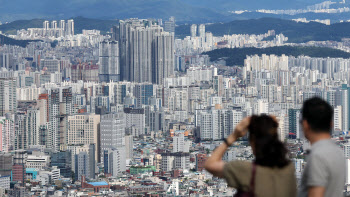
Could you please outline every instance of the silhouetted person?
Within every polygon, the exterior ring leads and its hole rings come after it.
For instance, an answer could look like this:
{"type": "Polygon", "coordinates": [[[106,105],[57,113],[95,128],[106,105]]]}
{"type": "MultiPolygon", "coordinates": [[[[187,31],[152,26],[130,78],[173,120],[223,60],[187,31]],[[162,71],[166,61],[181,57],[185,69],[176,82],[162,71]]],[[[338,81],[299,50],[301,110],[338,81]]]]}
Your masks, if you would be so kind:
{"type": "Polygon", "coordinates": [[[282,142],[278,139],[278,124],[275,117],[264,115],[259,116],[254,116],[243,119],[236,127],[233,133],[218,147],[214,150],[212,154],[207,160],[205,164],[206,169],[215,176],[225,178],[229,186],[238,189],[238,196],[250,196],[269,197],[273,196],[280,197],[295,197],[297,192],[296,186],[295,171],[294,165],[287,158],[287,150],[282,142]],[[221,159],[228,147],[240,137],[245,136],[249,129],[249,139],[255,159],[253,162],[245,161],[233,161],[226,163],[221,159]]]}
{"type": "Polygon", "coordinates": [[[309,154],[306,158],[307,163],[305,167],[301,182],[299,194],[300,197],[315,197],[313,196],[322,197],[338,197],[343,196],[343,191],[345,183],[345,159],[342,151],[331,139],[331,132],[333,124],[333,109],[326,101],[316,97],[305,101],[302,110],[302,119],[300,122],[302,126],[305,137],[311,142],[311,150],[309,154]]]}

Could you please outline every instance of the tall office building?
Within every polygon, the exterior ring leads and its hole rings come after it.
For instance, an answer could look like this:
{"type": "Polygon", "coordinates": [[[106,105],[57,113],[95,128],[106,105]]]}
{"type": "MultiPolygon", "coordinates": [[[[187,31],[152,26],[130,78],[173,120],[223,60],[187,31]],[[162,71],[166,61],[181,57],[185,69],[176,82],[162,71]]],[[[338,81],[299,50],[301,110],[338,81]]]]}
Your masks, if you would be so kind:
{"type": "Polygon", "coordinates": [[[68,151],[63,151],[52,153],[51,158],[51,166],[57,166],[58,169],[60,169],[60,173],[63,177],[67,178],[71,178],[72,174],[72,166],[71,161],[72,157],[71,155],[71,151],[67,150],[68,151]]]}
{"type": "Polygon", "coordinates": [[[192,24],[191,27],[190,32],[191,30],[191,37],[196,37],[197,35],[197,25],[196,24],[192,24]]]}
{"type": "Polygon", "coordinates": [[[145,116],[144,109],[139,109],[125,108],[124,110],[125,116],[125,120],[126,130],[129,131],[130,134],[137,137],[145,134],[145,116]]]}
{"type": "Polygon", "coordinates": [[[168,77],[174,74],[175,57],[174,56],[174,33],[162,32],[157,34],[156,34],[153,46],[153,57],[152,82],[158,84],[163,84],[163,80],[168,77]]]}
{"type": "Polygon", "coordinates": [[[99,48],[99,80],[102,82],[116,81],[120,81],[120,73],[119,52],[119,45],[117,41],[104,41],[100,43],[99,48]]]}
{"type": "Polygon", "coordinates": [[[104,151],[108,151],[113,149],[114,148],[124,148],[125,150],[125,116],[122,112],[117,114],[110,114],[102,115],[101,118],[100,128],[101,148],[101,154],[102,158],[103,156],[104,151]]]}
{"type": "Polygon", "coordinates": [[[68,119],[68,124],[67,139],[66,144],[72,145],[89,144],[95,144],[97,148],[95,148],[95,157],[96,161],[100,161],[100,156],[99,158],[100,153],[98,152],[99,150],[100,144],[99,135],[100,115],[92,114],[80,114],[78,115],[69,116],[68,119]]]}
{"type": "Polygon", "coordinates": [[[86,152],[81,152],[75,155],[75,179],[77,180],[81,180],[81,177],[84,176],[88,179],[93,178],[89,176],[91,175],[90,170],[89,154],[86,152]]]}
{"type": "Polygon", "coordinates": [[[198,29],[199,37],[204,39],[205,37],[205,25],[204,24],[200,24],[198,27],[198,29]]]}
{"type": "Polygon", "coordinates": [[[11,112],[15,112],[16,108],[17,108],[16,89],[16,79],[12,78],[0,78],[0,116],[4,116],[6,113],[11,112]]]}

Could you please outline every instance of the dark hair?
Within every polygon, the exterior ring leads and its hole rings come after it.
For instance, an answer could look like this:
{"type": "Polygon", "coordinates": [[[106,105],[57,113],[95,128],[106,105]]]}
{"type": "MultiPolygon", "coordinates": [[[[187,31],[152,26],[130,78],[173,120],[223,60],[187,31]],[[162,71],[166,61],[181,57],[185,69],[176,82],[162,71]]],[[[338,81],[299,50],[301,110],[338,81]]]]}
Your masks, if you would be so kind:
{"type": "Polygon", "coordinates": [[[255,115],[251,117],[249,128],[248,126],[249,132],[249,140],[255,144],[255,156],[256,158],[255,163],[262,166],[273,167],[277,167],[281,168],[289,164],[290,161],[287,158],[287,150],[283,143],[279,140],[278,135],[278,124],[271,116],[266,115],[257,116],[255,115]]]}
{"type": "Polygon", "coordinates": [[[323,99],[316,97],[314,97],[310,99],[305,101],[303,105],[302,112],[302,119],[307,121],[310,126],[311,129],[315,132],[331,132],[331,128],[333,117],[333,110],[331,106],[325,101],[323,99]]]}

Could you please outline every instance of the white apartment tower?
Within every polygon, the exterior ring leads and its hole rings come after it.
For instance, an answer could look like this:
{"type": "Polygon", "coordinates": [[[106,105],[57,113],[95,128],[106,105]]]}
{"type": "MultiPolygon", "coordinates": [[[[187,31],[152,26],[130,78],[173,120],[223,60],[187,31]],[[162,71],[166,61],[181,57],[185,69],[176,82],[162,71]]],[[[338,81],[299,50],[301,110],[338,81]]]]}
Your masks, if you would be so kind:
{"type": "Polygon", "coordinates": [[[191,27],[191,37],[196,37],[197,35],[197,25],[196,24],[192,24],[191,27]]]}
{"type": "Polygon", "coordinates": [[[199,37],[204,39],[205,37],[205,25],[204,24],[200,24],[198,28],[199,36],[199,37]]]}
{"type": "Polygon", "coordinates": [[[68,20],[66,26],[66,35],[68,35],[73,36],[74,34],[74,20],[72,19],[70,20],[68,20]]]}

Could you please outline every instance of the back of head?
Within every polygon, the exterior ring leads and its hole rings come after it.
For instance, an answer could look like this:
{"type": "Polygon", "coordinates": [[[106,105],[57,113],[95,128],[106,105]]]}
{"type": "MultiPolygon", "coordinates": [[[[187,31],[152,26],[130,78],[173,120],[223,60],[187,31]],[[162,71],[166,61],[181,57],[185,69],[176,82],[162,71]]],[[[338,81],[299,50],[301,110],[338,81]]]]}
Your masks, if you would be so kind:
{"type": "Polygon", "coordinates": [[[249,127],[248,126],[249,132],[249,136],[250,142],[254,143],[255,149],[255,156],[256,158],[255,163],[262,166],[273,167],[277,167],[281,168],[289,164],[289,160],[287,158],[287,150],[283,143],[279,140],[278,135],[278,123],[271,117],[267,115],[263,115],[259,116],[252,116],[249,127]]]}
{"type": "Polygon", "coordinates": [[[313,132],[319,133],[322,132],[331,132],[332,123],[333,117],[333,110],[332,108],[327,102],[320,98],[316,97],[314,97],[304,102],[302,110],[302,120],[306,120],[313,132]]]}

